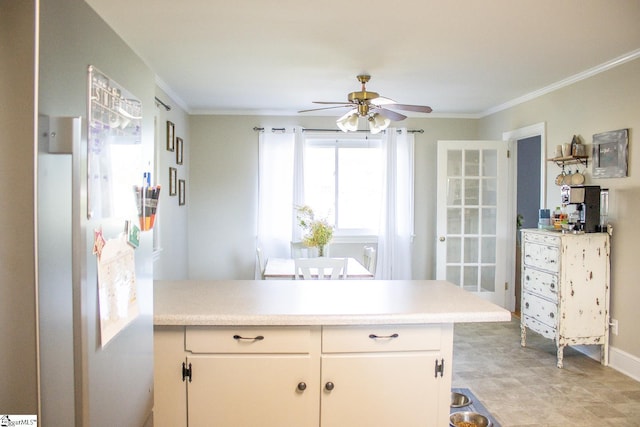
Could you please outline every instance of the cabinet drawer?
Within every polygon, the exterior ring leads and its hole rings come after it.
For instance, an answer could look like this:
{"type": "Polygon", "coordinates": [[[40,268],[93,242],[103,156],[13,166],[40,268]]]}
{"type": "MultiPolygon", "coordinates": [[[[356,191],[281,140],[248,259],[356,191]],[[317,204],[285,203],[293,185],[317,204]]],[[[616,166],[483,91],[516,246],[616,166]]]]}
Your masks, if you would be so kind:
{"type": "Polygon", "coordinates": [[[523,314],[528,316],[554,328],[557,326],[557,304],[537,296],[531,294],[527,292],[523,292],[522,301],[522,308],[523,314]]]}
{"type": "Polygon", "coordinates": [[[440,326],[408,326],[404,325],[392,326],[387,325],[383,326],[371,325],[372,326],[342,327],[323,327],[322,336],[322,353],[363,352],[423,351],[428,350],[440,350],[441,330],[440,326]]]}
{"type": "Polygon", "coordinates": [[[523,270],[522,279],[523,291],[527,291],[536,294],[538,294],[555,302],[557,302],[558,279],[558,275],[529,268],[525,266],[523,270]]]}
{"type": "Polygon", "coordinates": [[[309,328],[303,327],[187,327],[185,334],[185,350],[194,353],[309,353],[311,346],[311,333],[309,328]]]}
{"type": "Polygon", "coordinates": [[[550,246],[536,243],[526,242],[523,248],[523,263],[524,265],[538,268],[557,273],[559,271],[560,257],[560,246],[550,246]]]}
{"type": "Polygon", "coordinates": [[[550,339],[556,339],[556,329],[528,316],[523,316],[523,322],[525,326],[538,333],[544,337],[550,339]]]}
{"type": "Polygon", "coordinates": [[[560,234],[549,233],[529,232],[522,232],[524,242],[529,242],[541,244],[551,246],[560,246],[561,242],[560,234]]]}

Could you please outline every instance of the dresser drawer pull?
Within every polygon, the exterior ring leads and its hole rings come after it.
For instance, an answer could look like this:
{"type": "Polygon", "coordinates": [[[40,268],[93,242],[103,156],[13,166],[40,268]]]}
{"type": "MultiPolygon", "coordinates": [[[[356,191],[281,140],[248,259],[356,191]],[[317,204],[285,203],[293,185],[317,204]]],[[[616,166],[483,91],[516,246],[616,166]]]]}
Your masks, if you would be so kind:
{"type": "Polygon", "coordinates": [[[255,341],[260,341],[264,339],[264,336],[260,335],[259,335],[255,337],[243,337],[239,335],[235,335],[234,334],[233,339],[240,341],[240,340],[255,341]]]}
{"type": "Polygon", "coordinates": [[[394,334],[384,336],[373,334],[371,334],[370,333],[369,338],[374,339],[394,339],[399,337],[399,335],[398,333],[394,333],[394,334]]]}

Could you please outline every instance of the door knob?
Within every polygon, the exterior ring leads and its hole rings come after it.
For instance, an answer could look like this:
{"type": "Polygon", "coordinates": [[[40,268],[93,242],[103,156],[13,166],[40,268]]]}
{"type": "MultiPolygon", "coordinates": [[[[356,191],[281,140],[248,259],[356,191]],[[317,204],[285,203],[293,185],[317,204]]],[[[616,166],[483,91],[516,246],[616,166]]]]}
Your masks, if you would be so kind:
{"type": "Polygon", "coordinates": [[[331,391],[333,390],[335,386],[334,383],[330,382],[328,382],[325,384],[325,388],[327,391],[331,391]]]}
{"type": "Polygon", "coordinates": [[[447,239],[443,236],[440,236],[439,239],[440,242],[443,242],[447,239]]]}

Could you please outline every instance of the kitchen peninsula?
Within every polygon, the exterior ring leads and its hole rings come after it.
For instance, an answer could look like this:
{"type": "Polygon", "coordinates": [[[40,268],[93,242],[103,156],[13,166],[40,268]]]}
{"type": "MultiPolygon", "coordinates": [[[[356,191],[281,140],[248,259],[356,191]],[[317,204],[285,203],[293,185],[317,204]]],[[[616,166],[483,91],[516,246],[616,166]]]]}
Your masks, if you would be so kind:
{"type": "Polygon", "coordinates": [[[327,427],[351,425],[384,426],[444,426],[448,424],[452,365],[453,324],[460,322],[490,322],[511,320],[508,311],[444,281],[157,281],[154,286],[155,362],[155,426],[317,426],[327,427]]]}

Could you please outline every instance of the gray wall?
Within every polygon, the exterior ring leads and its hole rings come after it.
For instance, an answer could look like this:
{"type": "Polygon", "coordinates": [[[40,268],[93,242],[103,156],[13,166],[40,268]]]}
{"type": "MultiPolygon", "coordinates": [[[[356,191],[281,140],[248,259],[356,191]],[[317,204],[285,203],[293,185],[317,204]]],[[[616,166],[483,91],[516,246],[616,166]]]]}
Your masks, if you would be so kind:
{"type": "MultiPolygon", "coordinates": [[[[640,237],[638,214],[640,210],[640,152],[637,148],[637,131],[640,127],[640,60],[635,60],[520,105],[484,118],[480,122],[479,138],[500,138],[503,132],[542,122],[547,123],[547,153],[553,153],[557,144],[570,142],[574,134],[580,136],[586,144],[592,143],[592,134],[624,128],[630,128],[629,160],[629,176],[625,178],[609,179],[592,179],[590,175],[591,165],[587,171],[586,183],[610,188],[610,220],[614,225],[614,233],[611,242],[611,315],[619,321],[619,336],[611,335],[611,345],[640,359],[640,336],[635,329],[638,319],[637,303],[640,299],[640,287],[637,279],[640,275],[640,266],[637,260],[637,247],[640,237]]],[[[560,192],[553,179],[561,169],[550,163],[547,169],[547,208],[560,205],[560,192]]],[[[616,355],[612,354],[613,364],[616,355]]]]}
{"type": "Polygon", "coordinates": [[[156,107],[156,166],[154,179],[162,188],[154,233],[156,233],[156,243],[154,251],[154,280],[174,280],[188,278],[188,270],[189,248],[187,243],[188,231],[187,213],[192,204],[191,189],[192,184],[189,173],[191,165],[190,156],[191,135],[189,128],[189,118],[186,113],[174,99],[160,88],[156,88],[156,96],[172,108],[168,111],[162,106],[156,107]],[[176,164],[176,152],[167,151],[166,134],[166,121],[171,121],[175,126],[175,135],[182,138],[184,143],[183,152],[183,165],[176,164]],[[186,204],[181,207],[178,203],[178,196],[169,196],[169,167],[176,167],[178,179],[186,179],[186,204]]]}
{"type": "Polygon", "coordinates": [[[28,0],[19,1],[0,0],[0,90],[2,101],[0,105],[0,145],[3,154],[0,158],[0,228],[2,235],[0,242],[0,344],[0,376],[2,383],[0,390],[0,409],[2,413],[17,414],[36,414],[38,409],[37,367],[35,251],[34,242],[35,235],[34,224],[35,125],[36,105],[36,53],[35,49],[36,1],[28,0]]]}
{"type": "MultiPolygon", "coordinates": [[[[190,149],[190,192],[194,195],[189,202],[188,224],[189,234],[189,279],[250,279],[254,277],[258,179],[258,133],[253,130],[254,126],[267,128],[300,126],[308,128],[322,128],[335,129],[335,118],[325,117],[209,116],[197,115],[190,117],[191,144],[190,149]]],[[[433,119],[409,119],[401,124],[410,129],[424,129],[424,134],[416,133],[415,166],[415,227],[416,235],[413,245],[413,273],[415,278],[433,278],[435,274],[435,216],[436,142],[441,139],[475,139],[477,120],[461,119],[433,119]]]]}

